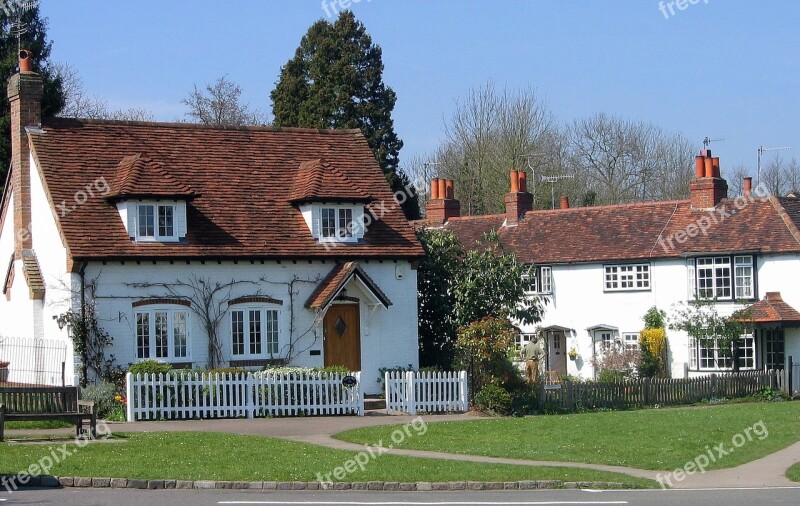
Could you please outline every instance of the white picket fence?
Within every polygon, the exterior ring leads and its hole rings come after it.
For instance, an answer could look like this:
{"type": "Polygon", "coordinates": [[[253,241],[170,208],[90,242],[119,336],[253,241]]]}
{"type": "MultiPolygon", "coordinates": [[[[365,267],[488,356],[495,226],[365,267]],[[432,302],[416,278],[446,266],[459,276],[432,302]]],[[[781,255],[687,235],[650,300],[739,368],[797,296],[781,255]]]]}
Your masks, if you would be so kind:
{"type": "Polygon", "coordinates": [[[396,411],[405,412],[411,415],[415,415],[419,412],[435,413],[442,412],[466,412],[468,408],[467,371],[431,372],[410,372],[386,371],[384,379],[385,383],[386,403],[387,412],[396,411]]]}
{"type": "Polygon", "coordinates": [[[311,372],[264,372],[254,373],[231,373],[217,374],[172,372],[168,374],[127,374],[127,421],[167,419],[196,419],[244,417],[251,418],[262,416],[364,415],[364,401],[360,372],[350,373],[357,380],[354,386],[344,386],[342,381],[347,374],[311,372]]]}

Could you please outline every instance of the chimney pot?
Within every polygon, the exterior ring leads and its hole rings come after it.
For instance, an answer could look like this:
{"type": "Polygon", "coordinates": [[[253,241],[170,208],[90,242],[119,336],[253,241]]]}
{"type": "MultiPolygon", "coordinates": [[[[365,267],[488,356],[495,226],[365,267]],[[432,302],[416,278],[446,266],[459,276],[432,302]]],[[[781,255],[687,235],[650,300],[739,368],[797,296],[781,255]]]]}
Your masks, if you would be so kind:
{"type": "Polygon", "coordinates": [[[720,166],[720,158],[718,157],[713,157],[712,160],[713,177],[717,178],[721,177],[720,166]]]}
{"type": "Polygon", "coordinates": [[[446,178],[446,182],[445,186],[446,190],[445,198],[448,199],[454,199],[454,184],[453,180],[447,179],[446,178]]]}
{"type": "Polygon", "coordinates": [[[744,197],[750,197],[752,189],[752,177],[746,177],[743,180],[744,197]]]}
{"type": "Polygon", "coordinates": [[[704,157],[701,155],[695,157],[696,167],[696,178],[699,179],[704,177],[705,173],[705,166],[704,157]]]}
{"type": "Polygon", "coordinates": [[[19,66],[20,72],[33,72],[33,62],[32,60],[33,56],[32,52],[26,49],[21,49],[19,52],[19,66]]]}
{"type": "Polygon", "coordinates": [[[439,178],[438,181],[438,199],[445,199],[446,197],[446,180],[443,178],[439,178]]]}
{"type": "Polygon", "coordinates": [[[438,183],[439,179],[434,177],[431,181],[431,192],[430,199],[433,200],[438,200],[439,198],[438,183]]]}
{"type": "Polygon", "coordinates": [[[560,198],[560,208],[563,209],[569,209],[570,207],[569,201],[569,197],[563,194],[560,198]]]}
{"type": "Polygon", "coordinates": [[[519,192],[519,172],[516,170],[511,170],[510,173],[511,188],[510,191],[511,193],[515,193],[519,192]]]}
{"type": "Polygon", "coordinates": [[[711,157],[705,157],[704,160],[704,177],[709,178],[713,177],[713,161],[711,157]]]}
{"type": "Polygon", "coordinates": [[[525,193],[527,193],[527,175],[525,171],[520,171],[518,172],[519,180],[519,191],[525,193]]]}

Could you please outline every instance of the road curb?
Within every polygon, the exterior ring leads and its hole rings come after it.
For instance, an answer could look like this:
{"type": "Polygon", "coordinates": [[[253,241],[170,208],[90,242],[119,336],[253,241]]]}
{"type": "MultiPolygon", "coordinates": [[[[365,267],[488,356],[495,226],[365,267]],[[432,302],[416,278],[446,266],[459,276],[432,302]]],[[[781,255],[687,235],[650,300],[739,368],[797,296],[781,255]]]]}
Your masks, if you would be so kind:
{"type": "Polygon", "coordinates": [[[25,482],[17,475],[0,475],[0,484],[11,492],[18,488],[39,487],[61,487],[135,489],[148,490],[181,489],[209,490],[215,489],[291,491],[318,490],[338,491],[342,490],[381,491],[393,492],[398,491],[480,491],[558,489],[634,489],[635,485],[618,482],[565,482],[558,480],[535,480],[511,482],[484,482],[466,481],[444,482],[337,482],[329,483],[294,481],[267,481],[149,480],[100,477],[80,477],[26,476],[25,482]]]}

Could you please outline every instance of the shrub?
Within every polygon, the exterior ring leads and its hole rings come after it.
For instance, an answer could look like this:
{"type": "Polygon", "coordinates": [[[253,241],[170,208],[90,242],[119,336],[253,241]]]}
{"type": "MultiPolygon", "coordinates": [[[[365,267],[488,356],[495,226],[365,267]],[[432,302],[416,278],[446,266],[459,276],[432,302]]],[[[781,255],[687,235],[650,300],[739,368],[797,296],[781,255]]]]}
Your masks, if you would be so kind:
{"type": "Polygon", "coordinates": [[[509,350],[513,349],[518,330],[511,325],[506,319],[487,317],[458,330],[458,335],[455,347],[458,352],[457,368],[463,368],[469,371],[476,391],[481,390],[483,386],[492,383],[505,383],[519,377],[519,373],[511,362],[509,350]]]}
{"type": "Polygon", "coordinates": [[[124,398],[117,393],[117,388],[113,383],[107,382],[103,382],[99,384],[86,387],[81,389],[81,399],[94,402],[95,406],[95,411],[98,418],[115,420],[119,421],[125,419],[124,398]]]}
{"type": "Polygon", "coordinates": [[[221,368],[211,369],[203,372],[207,374],[241,374],[249,372],[242,368],[229,367],[227,368],[221,368]]]}
{"type": "Polygon", "coordinates": [[[640,376],[647,377],[666,377],[667,336],[664,328],[649,328],[640,332],[640,336],[639,340],[642,351],[641,361],[639,363],[639,370],[640,376]]]}
{"type": "Polygon", "coordinates": [[[510,393],[500,386],[492,384],[488,384],[475,396],[475,407],[481,410],[501,415],[506,415],[509,413],[512,401],[510,393]]]}
{"type": "Polygon", "coordinates": [[[621,381],[625,379],[626,375],[623,371],[610,369],[603,369],[598,372],[596,381],[599,383],[610,383],[617,382],[621,381]]]}
{"type": "Polygon", "coordinates": [[[132,364],[127,371],[133,374],[166,374],[170,372],[172,368],[170,364],[163,363],[153,360],[144,360],[144,361],[132,364]]]}

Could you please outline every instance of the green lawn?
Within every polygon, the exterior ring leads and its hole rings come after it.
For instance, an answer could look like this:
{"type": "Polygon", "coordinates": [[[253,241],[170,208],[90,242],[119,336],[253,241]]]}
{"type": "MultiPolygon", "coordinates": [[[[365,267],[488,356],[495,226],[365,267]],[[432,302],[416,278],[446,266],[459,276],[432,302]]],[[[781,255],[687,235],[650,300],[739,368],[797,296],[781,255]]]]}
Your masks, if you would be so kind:
{"type": "Polygon", "coordinates": [[[16,429],[32,430],[43,429],[53,429],[70,427],[74,427],[74,423],[69,421],[59,420],[48,420],[44,421],[30,421],[32,422],[17,421],[5,422],[5,429],[9,430],[16,429]]]}
{"type": "MultiPolygon", "coordinates": [[[[679,467],[722,442],[726,448],[733,448],[733,437],[762,420],[769,435],[760,440],[755,430],[750,432],[752,438],[727,456],[720,457],[714,452],[717,462],[710,465],[709,469],[734,467],[762,457],[786,447],[800,439],[800,402],[773,402],[615,412],[602,412],[556,416],[541,416],[521,418],[484,419],[454,422],[430,423],[426,434],[407,438],[399,447],[415,449],[537,460],[548,460],[618,465],[651,470],[669,470],[679,467]]],[[[366,443],[388,438],[396,426],[379,426],[343,432],[335,436],[339,439],[356,443],[366,443]]],[[[435,415],[426,419],[433,422],[435,415]]]]}
{"type": "Polygon", "coordinates": [[[789,479],[796,482],[800,482],[800,462],[791,467],[787,470],[786,475],[789,479]]]}
{"type": "MultiPolygon", "coordinates": [[[[210,433],[134,433],[116,436],[120,442],[98,442],[77,450],[50,471],[51,475],[161,479],[259,481],[316,481],[318,473],[326,474],[341,466],[357,453],[265,437],[210,433]]],[[[364,472],[357,470],[338,481],[495,481],[543,480],[624,482],[642,487],[655,487],[655,482],[619,474],[579,469],[496,465],[381,455],[366,464],[364,472]]],[[[50,454],[50,448],[57,448],[60,444],[0,444],[0,474],[16,473],[50,454]]]]}

